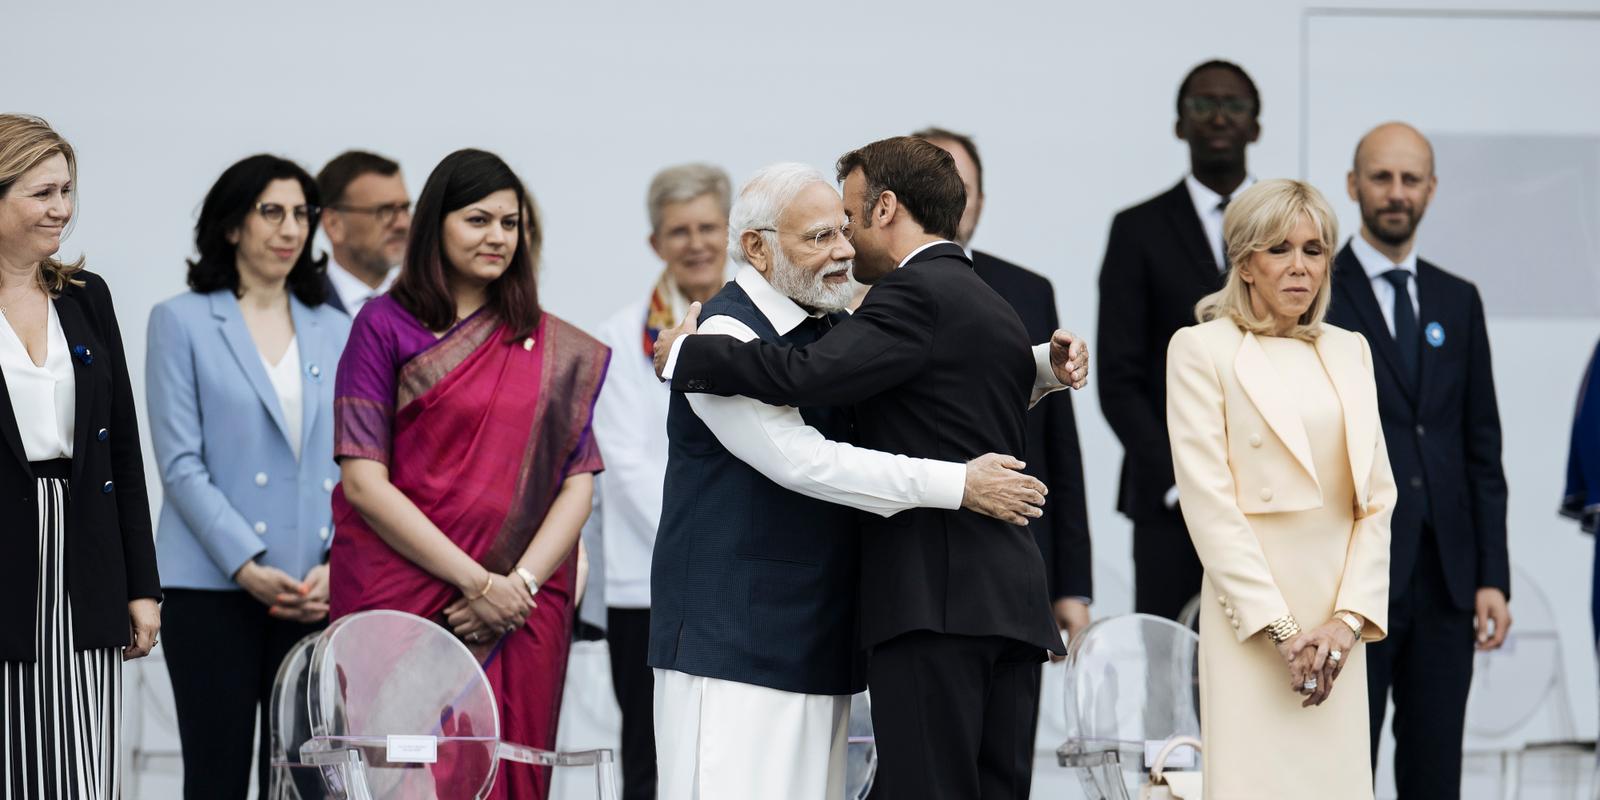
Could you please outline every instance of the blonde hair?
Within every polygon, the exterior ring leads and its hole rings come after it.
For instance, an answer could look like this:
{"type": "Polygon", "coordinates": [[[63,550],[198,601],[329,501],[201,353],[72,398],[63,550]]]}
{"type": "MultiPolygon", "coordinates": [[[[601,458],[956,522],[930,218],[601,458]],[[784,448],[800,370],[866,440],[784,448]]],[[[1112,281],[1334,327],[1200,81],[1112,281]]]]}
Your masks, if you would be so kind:
{"type": "MultiPolygon", "coordinates": [[[[65,158],[72,181],[76,185],[76,160],[74,151],[70,144],[39,117],[17,114],[0,114],[0,199],[6,195],[14,183],[27,172],[54,155],[60,154],[65,158]]],[[[84,260],[81,256],[75,263],[67,264],[52,258],[44,258],[37,274],[40,287],[53,296],[59,295],[69,283],[81,285],[81,281],[74,280],[72,276],[83,268],[84,260]]]]}
{"type": "Polygon", "coordinates": [[[1201,299],[1194,310],[1200,323],[1228,317],[1242,330],[1261,335],[1280,335],[1310,341],[1318,338],[1331,298],[1331,278],[1333,254],[1338,240],[1337,218],[1324,197],[1311,184],[1289,179],[1260,181],[1237,195],[1228,206],[1223,223],[1229,269],[1223,288],[1201,299]],[[1264,251],[1285,241],[1302,217],[1307,217],[1318,229],[1327,261],[1322,281],[1310,306],[1292,329],[1285,333],[1276,332],[1274,320],[1257,316],[1251,302],[1251,285],[1242,278],[1240,269],[1255,252],[1264,251]]]}

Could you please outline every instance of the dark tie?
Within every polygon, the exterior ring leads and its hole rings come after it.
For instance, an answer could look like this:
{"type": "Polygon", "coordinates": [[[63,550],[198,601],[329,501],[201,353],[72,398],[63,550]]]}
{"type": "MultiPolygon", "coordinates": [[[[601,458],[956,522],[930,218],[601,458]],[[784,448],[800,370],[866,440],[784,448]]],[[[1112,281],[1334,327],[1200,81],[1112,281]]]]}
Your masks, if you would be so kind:
{"type": "MultiPolygon", "coordinates": [[[[1225,236],[1221,237],[1221,246],[1220,257],[1218,261],[1219,271],[1226,272],[1230,265],[1227,258],[1228,246],[1225,236]]],[[[1231,200],[1231,195],[1227,196],[1223,196],[1216,207],[1218,211],[1225,212],[1231,200]]]]}
{"type": "Polygon", "coordinates": [[[1409,291],[1410,273],[1402,269],[1392,269],[1381,276],[1393,286],[1395,294],[1393,310],[1394,336],[1407,378],[1415,386],[1419,378],[1420,340],[1416,316],[1409,291]]]}

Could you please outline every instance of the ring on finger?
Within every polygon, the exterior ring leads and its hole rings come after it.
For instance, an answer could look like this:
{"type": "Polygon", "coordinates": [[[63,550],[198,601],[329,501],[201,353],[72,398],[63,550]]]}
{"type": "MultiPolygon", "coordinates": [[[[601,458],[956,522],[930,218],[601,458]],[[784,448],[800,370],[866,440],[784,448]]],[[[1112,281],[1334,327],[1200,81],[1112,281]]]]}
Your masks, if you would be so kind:
{"type": "Polygon", "coordinates": [[[1343,652],[1338,649],[1333,649],[1329,654],[1329,658],[1336,663],[1341,662],[1343,657],[1343,652]]]}

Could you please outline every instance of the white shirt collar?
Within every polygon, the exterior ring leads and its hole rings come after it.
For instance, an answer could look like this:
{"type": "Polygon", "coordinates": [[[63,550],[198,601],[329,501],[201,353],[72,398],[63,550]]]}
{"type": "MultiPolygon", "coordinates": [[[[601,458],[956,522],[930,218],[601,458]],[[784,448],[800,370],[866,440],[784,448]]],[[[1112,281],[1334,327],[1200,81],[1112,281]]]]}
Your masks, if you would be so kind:
{"type": "Polygon", "coordinates": [[[378,288],[374,289],[341,265],[330,253],[327,274],[342,303],[353,315],[357,307],[371,299],[386,292],[392,285],[398,276],[399,268],[391,268],[378,288]]]}
{"type": "Polygon", "coordinates": [[[1394,263],[1366,240],[1358,231],[1350,240],[1350,248],[1370,280],[1377,280],[1386,272],[1398,268],[1410,273],[1414,280],[1417,273],[1417,259],[1416,248],[1412,247],[1406,257],[1399,263],[1394,263]]]}
{"type": "Polygon", "coordinates": [[[763,315],[772,325],[779,335],[786,335],[808,317],[821,315],[813,315],[771,286],[761,274],[753,266],[745,265],[740,268],[734,280],[742,288],[763,315]]]}
{"type": "MultiPolygon", "coordinates": [[[[1186,175],[1184,181],[1197,212],[1203,215],[1212,212],[1218,211],[1218,206],[1222,200],[1222,196],[1200,182],[1191,172],[1186,175]]],[[[1236,195],[1253,184],[1256,179],[1247,174],[1244,180],[1229,197],[1236,195]]]]}
{"type": "MultiPolygon", "coordinates": [[[[902,268],[917,255],[925,250],[938,245],[945,244],[957,244],[949,240],[941,239],[924,244],[905,256],[897,266],[897,269],[902,268]]],[[[964,253],[966,248],[963,248],[964,253]]]]}

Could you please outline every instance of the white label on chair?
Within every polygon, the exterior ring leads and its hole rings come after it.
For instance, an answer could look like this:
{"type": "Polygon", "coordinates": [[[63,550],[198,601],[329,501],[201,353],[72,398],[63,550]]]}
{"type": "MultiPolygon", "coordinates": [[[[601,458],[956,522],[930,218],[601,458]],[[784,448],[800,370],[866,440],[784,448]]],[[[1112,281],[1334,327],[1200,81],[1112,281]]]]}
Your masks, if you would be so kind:
{"type": "Polygon", "coordinates": [[[435,763],[437,759],[437,740],[434,736],[412,735],[389,735],[387,739],[387,760],[392,763],[435,763]]]}
{"type": "MultiPolygon", "coordinates": [[[[1194,769],[1196,752],[1191,746],[1182,745],[1175,748],[1167,757],[1165,768],[1169,770],[1194,769]]],[[[1154,767],[1156,759],[1167,742],[1163,740],[1146,740],[1144,744],[1144,766],[1147,770],[1154,767]]]]}

